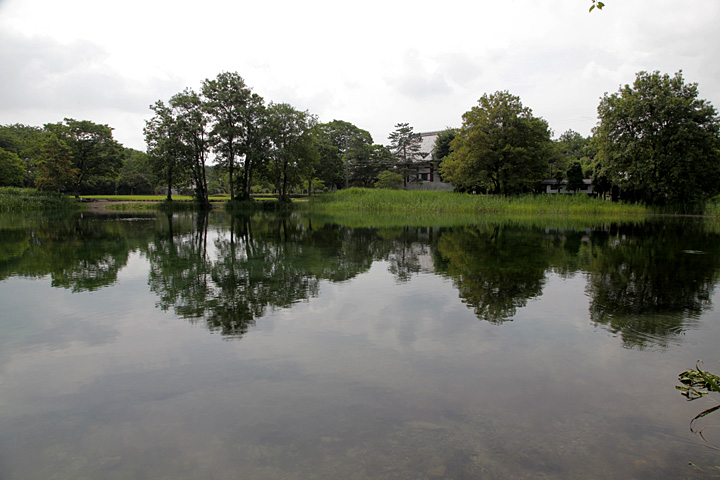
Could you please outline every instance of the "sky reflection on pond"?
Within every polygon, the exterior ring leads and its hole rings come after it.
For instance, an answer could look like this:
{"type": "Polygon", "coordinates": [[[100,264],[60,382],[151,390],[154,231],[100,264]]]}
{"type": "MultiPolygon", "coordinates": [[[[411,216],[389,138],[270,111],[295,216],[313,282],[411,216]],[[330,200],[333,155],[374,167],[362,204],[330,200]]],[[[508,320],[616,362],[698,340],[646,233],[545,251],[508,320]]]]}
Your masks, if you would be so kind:
{"type": "Polygon", "coordinates": [[[352,228],[300,215],[212,216],[183,215],[133,222],[88,217],[2,227],[0,264],[0,477],[5,478],[414,478],[677,478],[695,474],[688,461],[707,468],[719,464],[714,452],[688,430],[688,421],[701,409],[674,392],[677,374],[702,358],[710,369],[717,362],[719,242],[714,226],[695,221],[658,221],[573,227],[495,220],[460,226],[352,228]]]}

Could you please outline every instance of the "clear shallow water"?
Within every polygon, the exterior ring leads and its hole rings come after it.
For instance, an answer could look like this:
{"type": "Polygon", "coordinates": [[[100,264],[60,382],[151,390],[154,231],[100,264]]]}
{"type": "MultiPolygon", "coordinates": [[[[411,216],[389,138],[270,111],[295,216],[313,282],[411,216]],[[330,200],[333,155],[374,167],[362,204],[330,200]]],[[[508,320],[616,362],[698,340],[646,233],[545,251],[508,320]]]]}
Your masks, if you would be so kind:
{"type": "Polygon", "coordinates": [[[603,224],[572,228],[494,220],[453,227],[395,227],[353,229],[306,217],[230,217],[218,213],[209,217],[88,217],[44,222],[9,221],[0,234],[0,479],[94,478],[284,478],[410,478],[694,478],[720,464],[720,455],[689,430],[690,419],[714,401],[687,402],[674,390],[678,374],[702,358],[709,369],[717,371],[720,316],[717,309],[720,242],[716,230],[696,221],[656,221],[624,225],[603,224]]]}

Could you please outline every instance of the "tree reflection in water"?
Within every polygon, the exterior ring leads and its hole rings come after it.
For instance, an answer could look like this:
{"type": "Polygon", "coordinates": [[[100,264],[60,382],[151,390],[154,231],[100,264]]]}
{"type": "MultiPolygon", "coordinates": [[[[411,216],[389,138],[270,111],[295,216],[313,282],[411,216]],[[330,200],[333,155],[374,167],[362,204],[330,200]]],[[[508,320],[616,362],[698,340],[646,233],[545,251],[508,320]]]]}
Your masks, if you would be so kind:
{"type": "MultiPolygon", "coordinates": [[[[263,316],[267,308],[283,308],[318,295],[319,280],[344,281],[370,268],[373,256],[361,251],[366,248],[364,231],[353,237],[350,229],[321,227],[316,229],[310,221],[297,216],[257,214],[253,216],[235,215],[230,217],[229,228],[212,241],[213,255],[208,254],[208,239],[207,216],[198,214],[196,230],[191,234],[181,235],[168,234],[158,238],[150,248],[148,254],[150,262],[150,289],[160,297],[159,306],[164,309],[173,308],[178,315],[190,319],[204,319],[211,330],[232,336],[242,336],[256,319],[263,316]]],[[[169,216],[168,225],[174,220],[169,216]]]]}
{"type": "Polygon", "coordinates": [[[67,288],[74,292],[92,291],[111,285],[117,281],[118,272],[126,266],[130,252],[145,246],[151,237],[155,216],[121,215],[111,215],[104,217],[89,215],[76,215],[62,218],[43,218],[33,221],[18,217],[5,217],[0,220],[0,280],[12,275],[34,278],[50,275],[54,287],[67,288]]]}
{"type": "Polygon", "coordinates": [[[285,308],[318,295],[321,281],[342,282],[368,271],[374,262],[384,261],[397,282],[407,283],[422,271],[449,277],[457,289],[459,297],[481,320],[499,324],[510,321],[529,300],[541,296],[549,272],[562,276],[586,275],[590,302],[589,321],[619,335],[627,347],[665,346],[688,328],[709,305],[720,266],[720,242],[715,228],[699,221],[663,219],[639,223],[601,224],[586,228],[559,228],[498,218],[461,227],[420,227],[352,228],[298,214],[226,215],[218,212],[209,214],[168,214],[159,218],[119,215],[102,217],[80,216],[37,222],[0,219],[0,280],[12,275],[31,277],[51,276],[53,286],[88,292],[114,283],[133,250],[145,255],[149,262],[148,282],[159,306],[193,322],[204,321],[210,330],[238,338],[270,309],[285,308]]]}
{"type": "Polygon", "coordinates": [[[473,309],[478,318],[494,323],[500,323],[512,319],[518,308],[524,306],[528,299],[541,295],[545,280],[546,272],[550,266],[552,248],[548,248],[542,236],[537,231],[501,225],[491,225],[487,227],[469,227],[446,232],[440,238],[437,245],[436,264],[436,271],[452,278],[464,302],[473,309]]]}
{"type": "Polygon", "coordinates": [[[681,333],[694,323],[703,311],[710,306],[710,301],[718,276],[720,245],[717,235],[707,233],[694,222],[678,222],[656,221],[643,224],[614,226],[607,232],[593,236],[594,244],[587,292],[591,298],[590,315],[591,321],[619,334],[627,345],[641,347],[658,344],[665,345],[670,338],[681,333]]]}

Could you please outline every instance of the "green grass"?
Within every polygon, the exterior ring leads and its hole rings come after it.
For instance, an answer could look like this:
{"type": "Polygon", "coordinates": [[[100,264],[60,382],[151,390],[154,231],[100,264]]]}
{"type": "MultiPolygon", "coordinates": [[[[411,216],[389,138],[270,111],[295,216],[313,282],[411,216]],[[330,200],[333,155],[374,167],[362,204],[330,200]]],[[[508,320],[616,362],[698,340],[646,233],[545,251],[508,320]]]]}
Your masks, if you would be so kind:
{"type": "Polygon", "coordinates": [[[716,217],[720,217],[720,195],[718,195],[709,200],[705,206],[705,215],[716,217]]]}
{"type": "MultiPolygon", "coordinates": [[[[118,211],[156,211],[160,209],[161,203],[151,202],[140,202],[136,203],[120,203],[105,205],[104,208],[105,210],[118,211]]],[[[189,203],[186,204],[190,205],[189,203]]]]}
{"type": "Polygon", "coordinates": [[[24,212],[31,211],[35,212],[42,211],[46,212],[75,211],[83,208],[80,204],[71,198],[57,193],[40,192],[35,189],[8,187],[0,187],[0,212],[24,212]]]}
{"type": "MultiPolygon", "coordinates": [[[[113,201],[126,201],[149,202],[162,202],[166,200],[166,195],[82,195],[81,198],[86,199],[104,200],[113,201]]],[[[187,195],[173,195],[172,197],[173,201],[192,201],[194,197],[187,195]]]]}
{"type": "MultiPolygon", "coordinates": [[[[89,199],[113,201],[126,201],[149,202],[162,202],[166,201],[167,197],[166,195],[82,195],[82,199],[89,199]]],[[[217,194],[215,195],[210,195],[208,199],[212,202],[224,202],[230,200],[230,194],[217,194]]],[[[194,200],[194,197],[190,195],[172,195],[172,201],[183,202],[190,202],[194,200]]],[[[260,195],[252,197],[256,200],[270,200],[275,199],[278,197],[271,195],[260,195]]]]}
{"type": "Polygon", "coordinates": [[[307,203],[309,210],[321,212],[368,212],[417,213],[447,213],[545,215],[642,215],[650,213],[643,205],[617,203],[588,197],[583,195],[526,195],[510,197],[504,197],[492,195],[475,195],[447,192],[380,190],[352,188],[329,194],[325,194],[313,198],[307,203]]]}
{"type": "Polygon", "coordinates": [[[412,213],[373,212],[371,215],[366,212],[321,212],[309,211],[313,224],[334,224],[354,228],[392,228],[400,226],[407,227],[465,227],[469,225],[483,226],[512,225],[527,227],[570,229],[576,230],[605,225],[612,222],[619,222],[628,223],[641,222],[647,217],[640,215],[635,216],[603,215],[545,215],[441,212],[431,213],[412,213]]]}
{"type": "MultiPolygon", "coordinates": [[[[191,210],[196,208],[193,197],[188,196],[174,195],[172,202],[167,202],[166,196],[130,195],[93,195],[81,197],[86,200],[105,200],[112,202],[104,206],[105,210],[122,211],[136,211],[159,210],[168,211],[191,210]]],[[[215,195],[210,197],[211,203],[222,203],[224,208],[229,211],[279,210],[286,210],[288,206],[277,201],[277,197],[266,196],[258,198],[254,197],[252,201],[240,201],[230,202],[230,195],[215,195]]]]}

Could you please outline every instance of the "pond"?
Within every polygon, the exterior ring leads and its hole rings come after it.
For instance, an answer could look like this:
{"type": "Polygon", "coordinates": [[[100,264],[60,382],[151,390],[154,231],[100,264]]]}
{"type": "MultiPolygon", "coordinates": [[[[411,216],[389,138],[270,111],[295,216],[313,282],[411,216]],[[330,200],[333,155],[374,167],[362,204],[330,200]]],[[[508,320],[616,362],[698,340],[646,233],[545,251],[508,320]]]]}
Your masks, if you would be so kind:
{"type": "MultiPolygon", "coordinates": [[[[710,474],[720,463],[718,429],[706,428],[705,440],[689,430],[690,419],[715,403],[711,397],[688,402],[675,390],[678,374],[703,359],[706,369],[718,372],[720,329],[720,227],[699,219],[594,220],[431,217],[399,223],[380,218],[348,219],[292,214],[231,215],[215,211],[209,215],[82,215],[65,218],[0,218],[0,478],[7,479],[323,479],[686,478],[710,474]]],[[[702,419],[701,426],[720,424],[720,412],[702,419]]]]}

